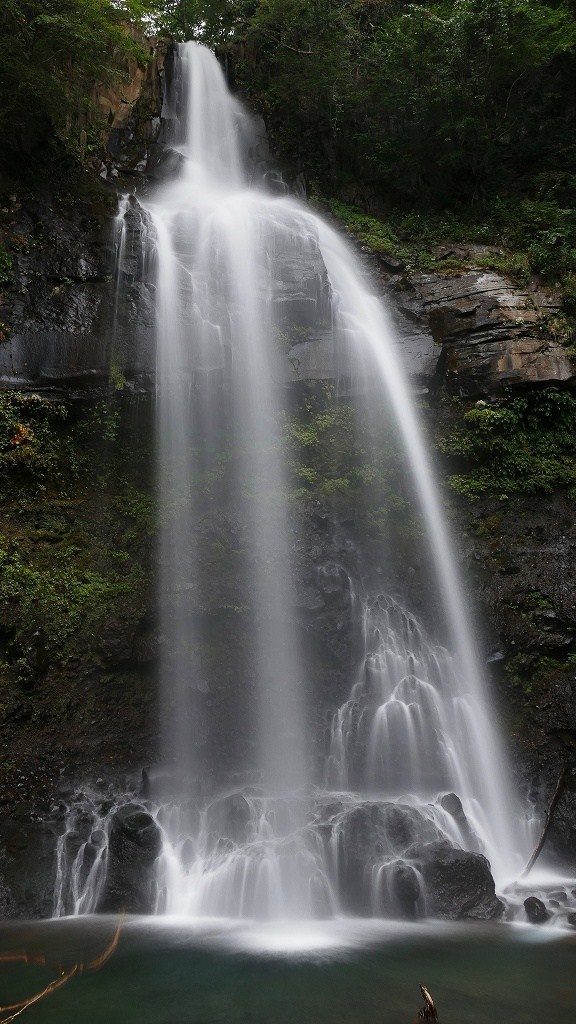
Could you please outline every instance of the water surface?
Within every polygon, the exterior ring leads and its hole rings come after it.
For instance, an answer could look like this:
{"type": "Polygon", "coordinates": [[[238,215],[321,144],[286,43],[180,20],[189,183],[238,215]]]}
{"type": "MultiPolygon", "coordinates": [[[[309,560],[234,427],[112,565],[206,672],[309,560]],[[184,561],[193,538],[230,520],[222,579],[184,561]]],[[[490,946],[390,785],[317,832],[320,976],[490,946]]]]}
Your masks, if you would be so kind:
{"type": "MultiPolygon", "coordinates": [[[[442,1024],[572,1024],[576,1018],[576,933],[522,926],[406,925],[390,922],[341,921],[252,927],[244,923],[229,926],[206,920],[191,927],[189,922],[132,918],[124,922],[117,950],[100,970],[75,976],[62,988],[25,1011],[21,1020],[39,1024],[219,1024],[410,1024],[421,1005],[418,983],[426,984],[436,1000],[442,1024]]],[[[24,950],[31,954],[43,953],[67,966],[82,958],[87,963],[106,947],[117,924],[115,917],[90,917],[47,922],[5,925],[0,932],[0,954],[24,950]]],[[[1,965],[2,1003],[23,998],[42,988],[54,975],[54,970],[5,964],[1,965]]]]}

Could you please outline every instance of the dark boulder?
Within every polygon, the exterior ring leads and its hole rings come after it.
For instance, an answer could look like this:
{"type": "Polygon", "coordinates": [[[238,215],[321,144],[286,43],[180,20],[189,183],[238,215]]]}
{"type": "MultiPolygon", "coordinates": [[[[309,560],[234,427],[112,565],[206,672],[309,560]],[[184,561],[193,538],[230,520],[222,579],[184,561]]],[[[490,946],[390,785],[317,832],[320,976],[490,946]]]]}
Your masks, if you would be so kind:
{"type": "Polygon", "coordinates": [[[401,917],[412,919],[417,916],[417,903],[421,895],[421,888],[419,876],[415,869],[411,865],[400,862],[394,867],[392,874],[392,891],[398,906],[398,910],[401,917]]]}
{"type": "Polygon", "coordinates": [[[473,919],[488,920],[500,917],[504,910],[504,904],[497,898],[488,860],[481,854],[467,852],[450,846],[447,842],[442,841],[429,844],[421,849],[421,868],[425,886],[426,909],[429,916],[447,920],[473,919]]]}
{"type": "Polygon", "coordinates": [[[161,846],[161,834],[157,823],[145,809],[135,804],[127,804],[114,815],[109,840],[108,869],[104,892],[98,910],[104,912],[150,913],[154,909],[155,897],[155,865],[161,846]]]}
{"type": "Polygon", "coordinates": [[[466,816],[460,798],[453,792],[442,796],[439,802],[441,807],[453,818],[460,831],[462,838],[463,845],[465,845],[470,849],[479,851],[481,847],[478,838],[472,829],[466,816]]]}
{"type": "Polygon", "coordinates": [[[538,898],[530,895],[524,902],[524,908],[528,919],[531,923],[538,924],[545,923],[549,918],[549,914],[544,903],[538,898]]]}
{"type": "Polygon", "coordinates": [[[356,914],[388,913],[392,915],[412,916],[420,888],[417,873],[402,859],[413,860],[409,852],[417,842],[432,843],[442,835],[431,821],[418,808],[388,803],[367,802],[343,811],[338,817],[333,832],[337,839],[339,884],[345,909],[356,914]],[[379,906],[374,906],[374,875],[387,879],[386,884],[380,887],[379,906]]]}

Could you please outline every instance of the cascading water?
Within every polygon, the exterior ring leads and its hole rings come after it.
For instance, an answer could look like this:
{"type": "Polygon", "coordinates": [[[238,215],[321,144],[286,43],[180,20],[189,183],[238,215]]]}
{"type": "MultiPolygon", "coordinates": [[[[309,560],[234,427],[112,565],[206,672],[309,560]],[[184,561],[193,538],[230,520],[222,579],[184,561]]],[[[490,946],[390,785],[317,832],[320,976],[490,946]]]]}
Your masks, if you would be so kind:
{"type": "MultiPolygon", "coordinates": [[[[160,467],[160,493],[164,498],[164,580],[163,631],[172,654],[168,683],[173,711],[166,738],[177,770],[190,788],[200,772],[195,756],[194,680],[186,653],[192,627],[184,601],[172,598],[194,584],[194,468],[189,455],[195,444],[208,445],[216,413],[208,407],[199,421],[190,387],[195,372],[221,368],[229,378],[232,423],[245,454],[244,469],[250,486],[243,489],[242,506],[248,533],[261,551],[257,565],[248,567],[254,592],[254,621],[259,713],[255,726],[259,750],[257,766],[265,793],[299,793],[307,780],[301,659],[292,612],[288,524],[281,504],[284,476],[275,424],[273,275],[274,259],[290,245],[318,244],[332,289],[332,322],[365,372],[377,370],[400,424],[424,512],[456,656],[427,647],[416,623],[400,610],[380,612],[380,622],[367,621],[366,628],[381,632],[379,649],[366,655],[378,661],[379,693],[363,695],[375,706],[364,772],[359,772],[355,784],[397,799],[407,792],[425,801],[444,789],[458,792],[500,879],[518,872],[522,846],[502,755],[485,709],[480,673],[442,515],[411,402],[380,303],[368,293],[348,248],[322,221],[296,202],[249,186],[242,158],[251,144],[249,119],[227,90],[217,60],[202,46],[182,46],[174,96],[180,111],[175,146],[182,161],[175,181],[160,188],[146,205],[156,234],[160,467]],[[166,508],[174,499],[174,464],[181,489],[174,509],[166,508]]],[[[290,903],[309,912],[311,908],[278,868],[276,817],[261,810],[251,816],[250,837],[232,857],[196,846],[191,864],[176,856],[180,870],[164,871],[167,906],[234,914],[282,913],[290,903]],[[246,878],[254,871],[274,877],[274,894],[262,900],[257,879],[250,882],[255,896],[246,898],[246,878]],[[190,902],[190,887],[204,894],[190,902]]],[[[182,822],[181,811],[173,811],[166,826],[170,850],[182,849],[191,824],[182,822]]],[[[305,811],[301,806],[289,829],[293,842],[301,848],[305,811]]]]}
{"type": "Polygon", "coordinates": [[[160,601],[165,761],[172,791],[156,812],[164,840],[158,868],[158,912],[270,919],[325,917],[344,912],[414,916],[427,913],[424,846],[485,852],[500,885],[519,875],[531,844],[508,780],[506,763],[490,713],[461,585],[410,392],[402,373],[391,327],[353,252],[333,229],[303,204],[251,181],[250,156],[254,143],[251,119],[228,91],[216,58],[207,49],[190,42],[178,48],[174,82],[168,101],[173,177],[140,202],[150,222],[146,244],[156,268],[158,482],[162,523],[160,601]],[[312,312],[331,335],[334,349],[376,421],[383,401],[394,411],[422,511],[450,650],[432,640],[412,613],[387,593],[358,595],[363,611],[363,652],[349,698],[334,714],[324,780],[314,779],[309,742],[305,660],[294,615],[293,572],[294,525],[289,517],[276,380],[281,379],[283,312],[294,253],[309,253],[312,268],[297,296],[302,317],[312,312]],[[202,478],[214,469],[214,454],[224,431],[231,431],[236,455],[233,480],[240,557],[250,593],[249,670],[256,694],[243,705],[251,741],[222,781],[213,752],[217,738],[205,704],[207,664],[200,656],[207,626],[198,610],[212,585],[201,569],[202,478]]]}

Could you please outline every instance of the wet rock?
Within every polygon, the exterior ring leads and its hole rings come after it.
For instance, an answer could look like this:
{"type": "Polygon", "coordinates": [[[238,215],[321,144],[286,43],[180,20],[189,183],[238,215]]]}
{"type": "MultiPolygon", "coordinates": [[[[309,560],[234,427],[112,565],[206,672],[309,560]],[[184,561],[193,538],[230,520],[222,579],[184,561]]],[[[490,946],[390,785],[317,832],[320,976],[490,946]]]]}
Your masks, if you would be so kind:
{"type": "Polygon", "coordinates": [[[420,880],[416,871],[411,865],[400,863],[393,868],[392,879],[392,886],[394,895],[398,903],[401,916],[411,919],[416,917],[416,905],[421,893],[421,889],[420,880]]]}
{"type": "Polygon", "coordinates": [[[568,924],[575,928],[576,928],[576,913],[570,913],[569,915],[568,913],[566,920],[568,924]]]}
{"type": "Polygon", "coordinates": [[[214,834],[240,844],[247,842],[251,812],[249,804],[245,797],[238,793],[233,793],[215,801],[209,806],[207,813],[207,826],[214,834]]]}
{"type": "Polygon", "coordinates": [[[550,849],[554,852],[561,863],[572,866],[576,864],[576,793],[566,790],[563,794],[556,808],[547,841],[550,849]]]}
{"type": "Polygon", "coordinates": [[[15,815],[0,820],[0,916],[23,919],[51,917],[53,908],[54,883],[56,864],[56,832],[50,823],[21,820],[15,815]]]}
{"type": "Polygon", "coordinates": [[[550,892],[550,896],[556,900],[562,902],[566,902],[567,898],[567,894],[565,890],[554,890],[550,892]]]}
{"type": "Polygon", "coordinates": [[[531,896],[524,900],[524,907],[528,920],[532,923],[537,924],[541,924],[546,922],[550,916],[544,903],[539,898],[531,896]]]}
{"type": "Polygon", "coordinates": [[[322,595],[317,588],[305,585],[296,589],[294,597],[294,606],[298,609],[310,612],[315,612],[323,609],[325,605],[325,601],[322,595]]]}
{"type": "Polygon", "coordinates": [[[504,910],[504,904],[495,896],[495,887],[488,860],[482,855],[453,848],[445,840],[425,846],[420,852],[422,876],[424,880],[427,911],[429,915],[446,920],[476,919],[488,920],[500,917],[504,910]]]}
{"type": "Polygon", "coordinates": [[[464,845],[471,849],[479,851],[480,847],[478,838],[473,831],[464,812],[460,798],[454,793],[450,793],[442,796],[440,800],[440,805],[455,821],[460,831],[464,845]]]}
{"type": "Polygon", "coordinates": [[[154,909],[155,897],[155,863],[161,847],[161,834],[158,826],[150,814],[143,807],[133,804],[127,804],[114,815],[109,838],[108,871],[105,887],[98,910],[104,912],[150,913],[154,909]]]}
{"type": "Polygon", "coordinates": [[[341,893],[346,909],[352,912],[369,915],[374,912],[373,900],[372,871],[380,865],[390,865],[391,889],[396,898],[389,901],[389,905],[378,907],[379,912],[396,912],[400,909],[410,914],[418,897],[416,893],[417,876],[415,872],[402,870],[393,863],[405,854],[412,860],[411,852],[417,842],[432,842],[440,838],[440,833],[433,824],[418,808],[386,803],[367,802],[348,810],[344,809],[334,830],[338,848],[338,867],[341,893]],[[396,892],[396,879],[399,888],[396,892]]]}
{"type": "Polygon", "coordinates": [[[347,574],[341,566],[334,563],[328,563],[318,568],[316,577],[318,588],[321,592],[326,603],[332,607],[344,607],[349,603],[350,597],[350,582],[347,574]]]}
{"type": "Polygon", "coordinates": [[[427,309],[434,341],[444,349],[448,379],[457,387],[459,394],[472,395],[501,392],[505,387],[570,381],[574,379],[574,370],[565,347],[555,338],[545,335],[545,319],[559,310],[559,299],[540,289],[520,289],[498,274],[473,269],[448,277],[431,274],[414,276],[413,282],[427,309]]]}

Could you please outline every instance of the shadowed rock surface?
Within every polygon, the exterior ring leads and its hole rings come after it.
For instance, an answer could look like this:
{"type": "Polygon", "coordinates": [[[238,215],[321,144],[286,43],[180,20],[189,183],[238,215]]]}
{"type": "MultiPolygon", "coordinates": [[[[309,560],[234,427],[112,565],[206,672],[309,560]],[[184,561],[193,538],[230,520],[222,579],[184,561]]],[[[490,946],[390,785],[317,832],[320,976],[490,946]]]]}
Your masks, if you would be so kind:
{"type": "Polygon", "coordinates": [[[565,347],[552,336],[546,321],[560,310],[560,300],[552,294],[534,285],[526,290],[513,285],[507,279],[493,272],[473,270],[446,277],[429,274],[415,274],[414,285],[421,297],[435,343],[442,346],[449,387],[462,395],[499,394],[504,388],[556,382],[568,382],[574,380],[574,369],[565,347]]]}
{"type": "Polygon", "coordinates": [[[105,888],[101,898],[99,910],[106,913],[152,913],[156,894],[154,865],[161,846],[160,830],[151,815],[138,805],[128,803],[115,814],[110,831],[108,868],[105,888]]]}

